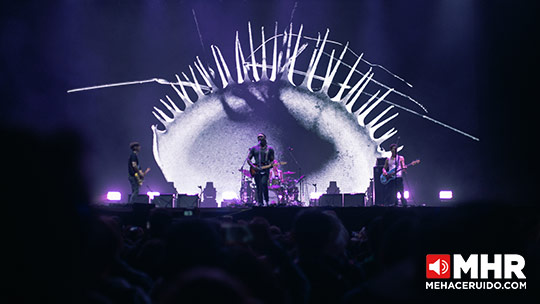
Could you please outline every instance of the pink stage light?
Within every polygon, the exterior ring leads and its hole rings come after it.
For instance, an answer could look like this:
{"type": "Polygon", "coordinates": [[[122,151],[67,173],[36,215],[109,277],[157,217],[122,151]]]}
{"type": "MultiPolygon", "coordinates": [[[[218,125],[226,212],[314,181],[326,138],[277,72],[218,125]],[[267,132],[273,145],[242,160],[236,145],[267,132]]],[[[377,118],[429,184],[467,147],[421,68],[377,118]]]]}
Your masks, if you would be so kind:
{"type": "Polygon", "coordinates": [[[439,198],[442,200],[449,200],[453,198],[453,192],[450,190],[441,190],[439,193],[439,198]]]}
{"type": "Polygon", "coordinates": [[[111,191],[107,192],[107,200],[112,201],[120,201],[121,199],[121,193],[117,191],[111,191]]]}

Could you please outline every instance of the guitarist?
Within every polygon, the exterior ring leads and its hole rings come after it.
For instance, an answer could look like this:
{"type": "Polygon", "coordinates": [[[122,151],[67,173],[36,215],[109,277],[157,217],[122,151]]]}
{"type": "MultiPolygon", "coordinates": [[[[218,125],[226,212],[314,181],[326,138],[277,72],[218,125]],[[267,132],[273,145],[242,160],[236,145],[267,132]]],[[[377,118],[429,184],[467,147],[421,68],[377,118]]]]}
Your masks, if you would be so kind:
{"type": "Polygon", "coordinates": [[[395,168],[397,172],[396,174],[396,178],[392,180],[386,185],[388,190],[389,196],[388,201],[392,201],[396,205],[398,205],[397,198],[397,193],[400,193],[401,201],[402,206],[407,206],[407,202],[404,196],[404,190],[403,183],[402,172],[406,172],[407,167],[403,156],[397,154],[397,144],[390,144],[391,153],[391,157],[386,159],[385,164],[383,168],[383,175],[389,178],[391,177],[388,172],[395,168]]]}
{"type": "Polygon", "coordinates": [[[269,201],[268,182],[270,168],[262,169],[261,167],[270,165],[274,160],[274,149],[270,146],[267,145],[266,137],[264,133],[258,133],[257,138],[259,144],[250,148],[247,161],[251,167],[255,169],[254,177],[256,185],[256,200],[259,206],[264,206],[263,201],[263,197],[267,206],[269,201]]]}
{"type": "Polygon", "coordinates": [[[132,203],[136,201],[136,198],[139,194],[139,189],[146,174],[149,170],[149,167],[144,173],[141,169],[139,163],[138,154],[141,148],[140,143],[136,142],[132,142],[130,145],[131,152],[130,156],[128,160],[128,177],[131,187],[132,192],[130,198],[129,203],[132,203]]]}

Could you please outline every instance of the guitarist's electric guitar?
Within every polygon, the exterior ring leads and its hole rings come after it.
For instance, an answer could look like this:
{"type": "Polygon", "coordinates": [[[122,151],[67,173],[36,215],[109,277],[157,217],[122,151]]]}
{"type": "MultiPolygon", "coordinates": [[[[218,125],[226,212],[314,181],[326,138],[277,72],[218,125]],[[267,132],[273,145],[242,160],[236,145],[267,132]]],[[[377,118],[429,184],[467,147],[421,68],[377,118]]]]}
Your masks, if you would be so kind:
{"type": "MultiPolygon", "coordinates": [[[[403,169],[396,170],[396,168],[394,168],[388,172],[386,176],[383,174],[380,175],[380,182],[383,184],[387,184],[392,180],[393,180],[397,177],[396,173],[400,171],[403,169]]],[[[406,167],[410,167],[420,163],[420,160],[416,160],[406,165],[406,167]]]]}
{"type": "MultiPolygon", "coordinates": [[[[250,173],[252,177],[256,175],[256,173],[263,170],[268,169],[276,165],[278,164],[276,164],[271,164],[259,167],[253,166],[255,165],[250,164],[250,173]]],[[[279,162],[278,165],[283,165],[287,164],[287,162],[279,162]]]]}
{"type": "Polygon", "coordinates": [[[141,175],[137,172],[134,174],[136,175],[134,175],[140,187],[140,185],[142,185],[145,175],[150,171],[150,168],[147,168],[143,175],[141,175]]]}

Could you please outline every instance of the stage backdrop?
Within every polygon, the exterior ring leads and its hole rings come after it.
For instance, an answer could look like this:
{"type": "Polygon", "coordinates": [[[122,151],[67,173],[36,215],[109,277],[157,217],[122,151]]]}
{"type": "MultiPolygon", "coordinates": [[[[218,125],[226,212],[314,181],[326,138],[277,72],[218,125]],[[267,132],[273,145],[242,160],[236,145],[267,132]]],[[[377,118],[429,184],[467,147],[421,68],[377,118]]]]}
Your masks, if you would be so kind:
{"type": "MultiPolygon", "coordinates": [[[[212,181],[217,191],[218,203],[225,191],[239,192],[242,179],[242,169],[249,169],[248,165],[243,166],[250,147],[256,143],[256,134],[263,132],[276,152],[276,160],[287,163],[280,168],[293,173],[285,176],[297,180],[303,196],[317,188],[323,192],[331,181],[335,181],[342,192],[349,193],[365,192],[373,175],[373,168],[377,158],[386,155],[380,144],[394,136],[398,131],[389,125],[398,114],[393,103],[385,99],[395,90],[377,80],[368,62],[343,43],[330,40],[328,29],[324,37],[312,37],[302,33],[303,27],[279,29],[277,23],[271,33],[265,33],[264,26],[255,37],[261,37],[255,46],[250,23],[248,24],[249,40],[249,52],[242,52],[242,45],[238,37],[230,42],[230,48],[235,50],[236,59],[226,63],[218,46],[211,46],[214,65],[206,64],[198,60],[182,76],[176,75],[176,81],[158,80],[175,95],[165,95],[153,113],[163,127],[153,126],[154,135],[153,146],[154,156],[166,179],[172,182],[178,193],[195,193],[208,181],[212,181]]],[[[422,106],[414,101],[410,105],[422,110],[422,106]]]]}

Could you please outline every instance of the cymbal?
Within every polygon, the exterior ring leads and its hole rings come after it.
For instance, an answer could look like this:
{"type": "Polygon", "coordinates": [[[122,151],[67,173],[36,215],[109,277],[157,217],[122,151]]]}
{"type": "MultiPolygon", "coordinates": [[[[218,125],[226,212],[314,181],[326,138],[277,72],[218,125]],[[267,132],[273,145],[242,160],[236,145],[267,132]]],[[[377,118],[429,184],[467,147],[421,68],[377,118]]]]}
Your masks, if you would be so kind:
{"type": "Polygon", "coordinates": [[[295,174],[295,172],[287,171],[285,172],[282,173],[284,174],[295,174]]]}

